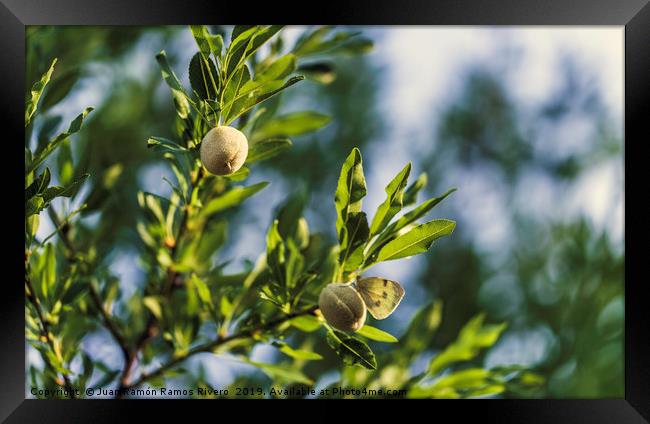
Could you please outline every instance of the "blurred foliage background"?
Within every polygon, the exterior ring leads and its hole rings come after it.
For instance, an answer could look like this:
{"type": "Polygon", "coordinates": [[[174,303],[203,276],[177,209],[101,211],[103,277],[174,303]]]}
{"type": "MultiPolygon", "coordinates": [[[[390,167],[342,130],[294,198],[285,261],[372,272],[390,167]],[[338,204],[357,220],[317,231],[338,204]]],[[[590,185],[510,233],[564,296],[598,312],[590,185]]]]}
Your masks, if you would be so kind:
{"type": "MultiPolygon", "coordinates": [[[[364,166],[370,182],[369,203],[376,207],[383,199],[383,186],[410,159],[415,173],[428,173],[426,195],[430,197],[458,187],[439,212],[458,221],[456,233],[431,252],[412,260],[378,266],[377,273],[402,282],[408,295],[394,316],[375,325],[401,338],[400,345],[376,347],[383,367],[372,377],[385,382],[400,380],[400,370],[422,371],[429,360],[455,340],[463,327],[481,312],[490,323],[508,323],[497,343],[472,360],[477,367],[528,366],[545,380],[534,392],[512,390],[515,396],[556,397],[623,397],[624,247],[622,233],[622,97],[613,102],[604,91],[609,83],[622,85],[622,74],[611,80],[604,79],[598,62],[583,61],[577,43],[571,51],[572,32],[556,35],[552,46],[569,45],[546,53],[543,70],[526,68],[526,48],[549,38],[554,28],[517,42],[529,29],[456,29],[457,33],[433,29],[357,28],[374,41],[376,49],[366,56],[336,57],[326,85],[310,81],[286,93],[277,106],[286,112],[307,107],[332,116],[331,123],[316,133],[296,138],[288,153],[262,163],[258,174],[274,183],[230,215],[231,225],[223,260],[233,259],[229,269],[239,271],[262,250],[272,214],[292,193],[307,193],[306,218],[330,241],[335,240],[333,194],[341,164],[355,145],[364,152],[364,166]],[[489,44],[490,55],[479,55],[462,42],[472,30],[489,44]],[[545,87],[538,96],[521,96],[522,87],[539,85],[545,87]],[[431,51],[436,66],[416,66],[431,51]],[[425,97],[435,87],[445,95],[425,97]],[[443,64],[446,47],[449,60],[456,65],[443,64]]],[[[186,27],[66,27],[28,27],[26,79],[29,85],[48,69],[52,58],[58,57],[58,65],[40,106],[41,118],[28,136],[33,146],[47,141],[88,104],[96,108],[70,146],[79,174],[90,172],[90,182],[83,197],[88,205],[81,215],[84,249],[91,250],[119,280],[116,315],[135,291],[143,289],[145,273],[136,256],[142,245],[136,230],[138,189],[166,195],[171,191],[161,177],[172,177],[159,156],[147,151],[146,140],[151,135],[174,138],[174,108],[153,56],[164,48],[181,81],[187,81],[186,64],[197,49],[186,27]]],[[[202,355],[186,366],[200,371],[198,379],[214,387],[253,384],[269,385],[269,378],[247,365],[202,355]]],[[[333,354],[323,360],[306,363],[304,373],[315,377],[320,388],[339,381],[368,383],[368,370],[343,368],[333,354]]],[[[84,348],[109,366],[117,354],[104,329],[85,335],[84,348]]],[[[273,363],[279,353],[262,347],[254,351],[252,359],[273,363]]],[[[69,212],[79,206],[58,198],[54,205],[69,212]]],[[[39,236],[51,233],[55,227],[42,218],[39,236]]],[[[616,41],[621,34],[604,28],[602,37],[616,41]]],[[[294,38],[303,29],[289,27],[284,36],[294,38]]],[[[607,58],[622,67],[622,54],[607,58]]],[[[213,33],[226,33],[230,28],[210,27],[213,33]]],[[[177,376],[176,385],[183,386],[189,377],[177,376]]],[[[30,347],[30,364],[39,364],[30,347]]],[[[53,180],[62,172],[53,166],[53,180]]]]}

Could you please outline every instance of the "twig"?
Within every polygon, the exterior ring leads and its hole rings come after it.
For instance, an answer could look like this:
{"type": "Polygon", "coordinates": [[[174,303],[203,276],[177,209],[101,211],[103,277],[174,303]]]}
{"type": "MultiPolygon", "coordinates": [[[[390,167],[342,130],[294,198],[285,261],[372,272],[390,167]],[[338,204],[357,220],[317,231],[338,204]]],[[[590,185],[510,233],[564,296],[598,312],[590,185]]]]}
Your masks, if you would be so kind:
{"type": "Polygon", "coordinates": [[[174,358],[159,367],[150,373],[144,373],[134,382],[126,386],[121,388],[120,392],[127,391],[140,385],[153,378],[157,377],[190,357],[199,353],[211,352],[219,346],[235,340],[250,338],[258,333],[267,331],[276,327],[296,317],[306,315],[313,315],[318,306],[313,306],[304,310],[289,314],[269,322],[259,327],[247,330],[224,337],[219,336],[213,341],[199,345],[191,349],[184,354],[174,358]]]}
{"type": "MultiPolygon", "coordinates": [[[[69,224],[70,220],[76,215],[85,209],[86,209],[87,205],[83,204],[81,207],[74,211],[63,220],[60,225],[58,225],[56,229],[43,240],[39,244],[43,245],[51,238],[56,234],[60,232],[63,227],[69,224]]],[[[58,222],[58,217],[56,217],[56,218],[58,222]]]]}
{"type": "Polygon", "coordinates": [[[104,306],[99,294],[92,283],[89,286],[90,293],[94,304],[101,314],[104,325],[119,345],[124,357],[124,360],[127,361],[129,356],[129,350],[127,341],[110,317],[104,306]]]}

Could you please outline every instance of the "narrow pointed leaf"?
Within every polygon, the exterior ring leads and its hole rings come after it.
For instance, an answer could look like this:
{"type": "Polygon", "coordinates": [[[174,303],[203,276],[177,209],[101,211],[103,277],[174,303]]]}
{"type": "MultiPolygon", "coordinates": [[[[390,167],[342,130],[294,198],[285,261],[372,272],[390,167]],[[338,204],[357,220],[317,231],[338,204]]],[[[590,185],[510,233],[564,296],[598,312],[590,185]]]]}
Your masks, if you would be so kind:
{"type": "Polygon", "coordinates": [[[250,147],[246,162],[247,163],[252,163],[264,160],[269,159],[290,148],[292,144],[288,138],[272,138],[255,143],[250,147]]]}
{"type": "Polygon", "coordinates": [[[395,343],[399,340],[392,335],[384,331],[366,324],[356,333],[369,339],[376,341],[390,343],[395,343]]]}
{"type": "Polygon", "coordinates": [[[456,191],[454,187],[442,195],[428,200],[423,203],[409,212],[405,214],[388,227],[384,232],[389,235],[398,231],[424,216],[437,205],[452,193],[456,191]]]}
{"type": "Polygon", "coordinates": [[[226,63],[226,74],[227,78],[234,74],[241,64],[245,61],[244,56],[248,47],[250,40],[259,30],[259,26],[251,26],[247,28],[239,30],[233,32],[230,45],[227,52],[225,61],[226,63]]]}
{"type": "Polygon", "coordinates": [[[387,243],[379,252],[377,260],[379,262],[398,259],[415,255],[427,251],[436,239],[448,235],[452,233],[456,225],[454,221],[443,219],[428,222],[415,227],[405,234],[387,243]]]}
{"type": "Polygon", "coordinates": [[[345,238],[342,244],[346,246],[341,253],[341,264],[344,265],[344,270],[349,271],[357,269],[363,262],[363,251],[370,234],[367,218],[365,212],[351,212],[346,225],[345,238]]]}
{"type": "Polygon", "coordinates": [[[266,122],[263,126],[257,128],[252,137],[254,139],[261,139],[279,136],[296,136],[315,131],[323,127],[329,123],[331,119],[329,116],[313,111],[304,111],[280,116],[266,122]]]}
{"type": "Polygon", "coordinates": [[[185,154],[190,152],[186,148],[171,140],[161,137],[150,137],[147,141],[147,148],[154,148],[164,152],[170,152],[174,154],[181,153],[185,154]]]}
{"type": "Polygon", "coordinates": [[[190,25],[190,29],[199,49],[202,57],[208,59],[212,50],[210,43],[210,34],[207,28],[203,25],[190,25]]]}
{"type": "Polygon", "coordinates": [[[366,343],[354,337],[348,335],[340,331],[332,329],[327,334],[326,339],[329,346],[333,349],[346,365],[358,365],[373,370],[377,368],[377,364],[375,355],[366,343]]]}
{"type": "Polygon", "coordinates": [[[269,182],[261,182],[247,187],[237,186],[232,188],[228,191],[216,198],[206,203],[200,213],[201,218],[206,218],[216,213],[241,204],[244,200],[258,192],[267,186],[269,182]]]}
{"type": "Polygon", "coordinates": [[[306,376],[301,372],[295,369],[290,368],[284,365],[273,365],[256,362],[248,360],[244,360],[248,363],[258,368],[276,383],[280,384],[282,383],[286,384],[297,383],[308,385],[313,385],[313,380],[306,376]]]}
{"type": "Polygon", "coordinates": [[[184,119],[188,117],[189,113],[189,107],[190,103],[194,103],[189,98],[178,78],[173,71],[167,59],[166,53],[164,50],[156,55],[156,59],[160,67],[163,78],[172,91],[172,93],[176,110],[180,118],[184,119]]]}
{"type": "Polygon", "coordinates": [[[302,360],[319,360],[323,358],[320,354],[311,351],[300,349],[295,349],[285,343],[278,342],[274,344],[280,351],[291,357],[295,359],[302,360]]]}
{"type": "Polygon", "coordinates": [[[219,88],[219,76],[215,64],[209,56],[205,57],[200,53],[196,53],[191,59],[189,67],[189,77],[192,88],[202,100],[212,100],[216,99],[219,88]]]}
{"type": "Polygon", "coordinates": [[[279,93],[300,81],[304,80],[304,76],[295,76],[288,79],[286,82],[276,81],[272,83],[266,84],[261,88],[250,93],[245,97],[238,100],[234,103],[225,123],[228,124],[230,123],[242,114],[246,112],[258,104],[279,93]]]}
{"type": "Polygon", "coordinates": [[[403,203],[403,195],[411,169],[411,165],[410,163],[405,166],[387,186],[385,190],[387,197],[386,199],[378,208],[373,219],[370,230],[372,236],[382,231],[394,216],[401,210],[403,203]]]}
{"type": "Polygon", "coordinates": [[[52,74],[54,70],[54,67],[57,61],[57,58],[55,58],[48,69],[43,75],[40,80],[33,84],[30,93],[30,98],[26,101],[25,118],[25,127],[27,127],[31,121],[31,119],[36,111],[38,103],[44,90],[46,86],[49,82],[52,74]]]}
{"type": "Polygon", "coordinates": [[[306,315],[304,316],[300,316],[293,318],[289,321],[291,325],[303,332],[311,332],[315,331],[320,328],[322,324],[320,320],[314,316],[310,315],[306,315]]]}
{"type": "Polygon", "coordinates": [[[58,186],[53,186],[46,189],[43,194],[43,198],[46,203],[57,197],[70,197],[75,194],[78,188],[89,176],[89,174],[85,174],[70,184],[64,187],[58,186]]]}
{"type": "Polygon", "coordinates": [[[415,182],[414,182],[405,190],[403,198],[403,207],[409,206],[415,204],[417,200],[417,196],[420,191],[425,188],[428,182],[428,178],[427,174],[423,172],[418,177],[415,182]]]}
{"type": "Polygon", "coordinates": [[[362,200],[367,193],[365,178],[363,173],[362,158],[359,149],[354,148],[343,164],[340,174],[335,195],[335,205],[337,213],[336,229],[339,241],[342,250],[347,247],[347,224],[350,212],[359,212],[361,209],[362,200]]]}

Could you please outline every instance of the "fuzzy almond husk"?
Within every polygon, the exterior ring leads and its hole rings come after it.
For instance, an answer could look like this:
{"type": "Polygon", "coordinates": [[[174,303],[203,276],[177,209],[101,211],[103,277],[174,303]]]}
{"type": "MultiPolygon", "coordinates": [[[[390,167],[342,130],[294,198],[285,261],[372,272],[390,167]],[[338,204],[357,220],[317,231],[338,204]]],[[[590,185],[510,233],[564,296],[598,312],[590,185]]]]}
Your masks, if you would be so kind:
{"type": "Polygon", "coordinates": [[[321,292],[319,299],[319,307],[327,322],[332,326],[342,331],[349,332],[356,332],[364,325],[366,318],[366,306],[363,300],[359,294],[352,286],[347,284],[334,283],[326,286],[321,292]]]}
{"type": "Polygon", "coordinates": [[[210,130],[204,137],[201,143],[200,154],[201,161],[204,166],[210,173],[218,175],[226,175],[234,173],[242,167],[246,160],[248,153],[248,142],[246,136],[240,131],[235,128],[228,126],[219,126],[210,130]]]}

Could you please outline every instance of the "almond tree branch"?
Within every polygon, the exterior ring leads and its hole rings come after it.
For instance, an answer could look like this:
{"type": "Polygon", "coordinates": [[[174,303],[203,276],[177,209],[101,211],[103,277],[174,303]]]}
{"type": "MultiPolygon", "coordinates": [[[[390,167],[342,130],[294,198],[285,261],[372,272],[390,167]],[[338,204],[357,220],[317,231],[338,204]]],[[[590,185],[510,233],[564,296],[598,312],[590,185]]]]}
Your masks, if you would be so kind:
{"type": "Polygon", "coordinates": [[[125,361],[128,361],[129,353],[128,343],[126,339],[120,331],[115,323],[111,318],[108,312],[104,307],[100,296],[95,286],[91,283],[89,286],[89,290],[94,304],[101,316],[104,325],[118,344],[122,352],[125,361]]]}
{"type": "Polygon", "coordinates": [[[312,306],[308,308],[300,311],[285,315],[260,326],[224,337],[218,336],[215,340],[202,344],[196,346],[185,353],[170,360],[156,369],[149,373],[144,373],[134,382],[122,388],[118,396],[120,398],[124,393],[121,391],[127,391],[141,385],[146,382],[165,373],[167,371],[189,358],[199,353],[211,352],[217,347],[235,340],[251,338],[258,334],[268,331],[298,316],[313,315],[318,306],[312,306]]]}

